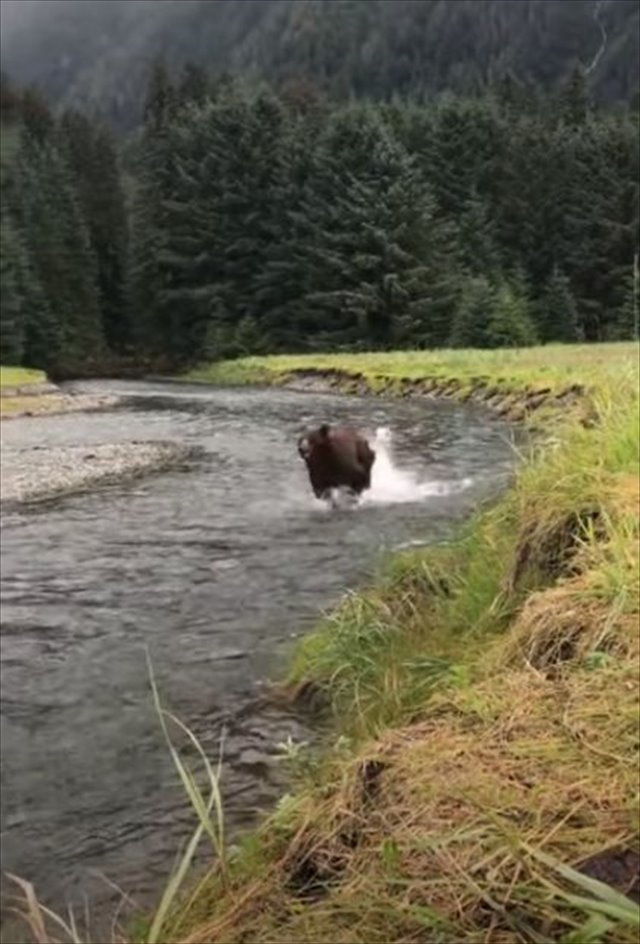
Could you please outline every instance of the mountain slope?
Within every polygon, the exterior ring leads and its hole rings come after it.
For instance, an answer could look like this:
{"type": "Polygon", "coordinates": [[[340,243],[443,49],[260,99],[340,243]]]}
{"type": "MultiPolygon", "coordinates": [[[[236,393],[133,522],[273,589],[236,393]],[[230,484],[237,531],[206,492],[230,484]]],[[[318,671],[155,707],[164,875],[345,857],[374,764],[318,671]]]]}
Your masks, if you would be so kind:
{"type": "Polygon", "coordinates": [[[605,102],[627,101],[638,89],[638,45],[639,7],[637,0],[161,0],[2,0],[2,67],[20,82],[36,82],[57,102],[85,107],[119,124],[130,126],[138,121],[144,76],[153,57],[162,54],[176,69],[190,59],[217,73],[231,70],[276,81],[310,79],[336,98],[354,94],[386,99],[394,94],[421,94],[440,90],[473,91],[509,71],[521,81],[548,88],[558,86],[578,63],[588,71],[592,95],[605,102]]]}

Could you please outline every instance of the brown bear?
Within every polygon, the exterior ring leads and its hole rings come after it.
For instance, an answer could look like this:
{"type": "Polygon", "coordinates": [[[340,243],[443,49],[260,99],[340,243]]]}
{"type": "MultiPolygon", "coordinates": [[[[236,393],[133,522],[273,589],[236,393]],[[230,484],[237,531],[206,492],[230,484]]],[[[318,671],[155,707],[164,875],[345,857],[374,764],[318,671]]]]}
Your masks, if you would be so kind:
{"type": "Polygon", "coordinates": [[[333,427],[325,423],[316,430],[309,431],[298,439],[298,452],[306,463],[312,488],[316,497],[322,499],[330,499],[332,489],[345,488],[358,496],[371,485],[371,470],[376,456],[364,435],[348,427],[333,427]]]}

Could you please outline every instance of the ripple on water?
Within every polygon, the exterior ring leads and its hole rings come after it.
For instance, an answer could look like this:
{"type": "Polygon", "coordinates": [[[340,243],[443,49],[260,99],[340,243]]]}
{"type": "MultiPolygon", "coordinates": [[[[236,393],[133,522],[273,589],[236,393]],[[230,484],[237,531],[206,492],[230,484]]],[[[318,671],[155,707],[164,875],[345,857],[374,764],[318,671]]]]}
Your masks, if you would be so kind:
{"type": "Polygon", "coordinates": [[[193,826],[193,817],[179,787],[152,708],[145,658],[149,651],[164,702],[195,730],[214,759],[225,728],[223,787],[230,830],[246,827],[283,789],[283,770],[276,758],[278,742],[310,738],[303,719],[260,704],[260,683],[277,670],[293,638],[371,569],[379,552],[441,540],[482,500],[496,493],[509,475],[513,458],[506,425],[473,409],[455,405],[294,394],[286,391],[215,391],[148,384],[80,384],[82,390],[133,394],[126,408],[102,414],[52,417],[8,424],[2,439],[12,448],[166,438],[206,450],[189,470],[173,470],[148,480],[118,485],[2,516],[2,769],[2,868],[30,879],[44,899],[57,905],[89,895],[93,913],[106,921],[118,899],[94,874],[97,869],[145,902],[154,897],[171,867],[178,845],[193,826]],[[314,500],[295,446],[299,430],[327,419],[389,429],[379,442],[373,489],[357,508],[330,510],[314,500]]]}

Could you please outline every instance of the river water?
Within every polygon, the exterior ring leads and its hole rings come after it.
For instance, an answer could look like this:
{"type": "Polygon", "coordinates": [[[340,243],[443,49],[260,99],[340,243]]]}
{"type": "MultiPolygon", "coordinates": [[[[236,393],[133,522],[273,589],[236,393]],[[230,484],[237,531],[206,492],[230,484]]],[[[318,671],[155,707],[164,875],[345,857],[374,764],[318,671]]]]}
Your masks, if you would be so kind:
{"type": "Polygon", "coordinates": [[[156,383],[95,382],[75,385],[84,391],[126,394],[124,406],[101,414],[76,414],[3,423],[2,442],[9,446],[90,444],[124,440],[175,439],[203,450],[187,467],[2,515],[1,654],[1,792],[2,868],[32,881],[40,897],[58,908],[87,901],[98,923],[112,913],[119,898],[104,876],[145,905],[155,898],[195,820],[178,783],[152,704],[145,652],[149,652],[163,702],[193,729],[214,760],[224,727],[223,784],[228,829],[239,831],[275,801],[284,784],[276,744],[309,737],[304,718],[259,703],[261,683],[277,674],[295,637],[310,627],[320,609],[331,607],[345,590],[367,579],[383,553],[396,547],[443,540],[478,504],[503,489],[515,461],[507,425],[475,408],[448,403],[352,398],[277,390],[225,390],[156,383]],[[378,433],[372,488],[358,508],[329,510],[314,499],[295,443],[302,428],[325,421],[356,423],[378,433]]]}

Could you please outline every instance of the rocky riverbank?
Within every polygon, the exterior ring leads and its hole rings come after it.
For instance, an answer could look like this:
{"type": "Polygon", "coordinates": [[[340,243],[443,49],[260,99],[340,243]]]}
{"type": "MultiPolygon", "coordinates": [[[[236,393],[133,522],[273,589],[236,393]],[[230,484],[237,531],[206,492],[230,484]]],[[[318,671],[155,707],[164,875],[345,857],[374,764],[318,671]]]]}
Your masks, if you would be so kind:
{"type": "Polygon", "coordinates": [[[33,502],[85,490],[92,487],[135,477],[181,464],[191,455],[191,449],[179,443],[146,441],[137,442],[109,443],[91,446],[74,446],[56,447],[38,446],[25,449],[14,449],[4,445],[1,456],[0,501],[12,503],[33,502]]]}

